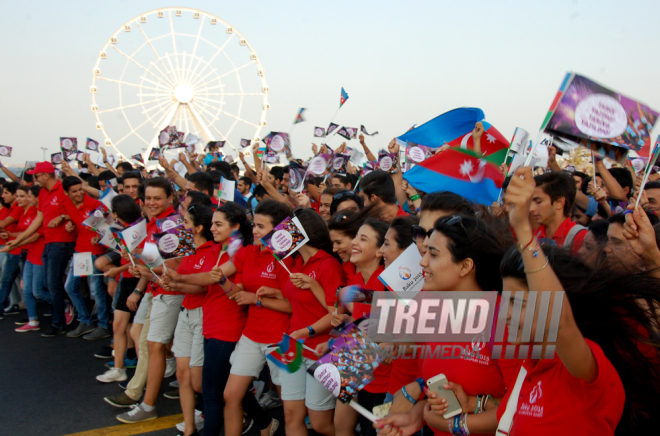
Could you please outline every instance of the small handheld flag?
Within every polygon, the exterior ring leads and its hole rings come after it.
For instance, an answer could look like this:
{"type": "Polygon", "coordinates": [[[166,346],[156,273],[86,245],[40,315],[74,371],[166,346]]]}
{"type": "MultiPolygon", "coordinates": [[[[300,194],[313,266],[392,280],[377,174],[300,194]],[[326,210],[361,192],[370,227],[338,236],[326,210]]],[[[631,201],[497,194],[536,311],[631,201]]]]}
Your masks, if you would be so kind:
{"type": "Polygon", "coordinates": [[[314,137],[324,137],[326,136],[326,132],[324,128],[320,127],[315,127],[314,130],[314,137]]]}
{"type": "Polygon", "coordinates": [[[0,156],[5,157],[11,157],[12,149],[12,147],[4,146],[0,146],[0,156]]]}
{"type": "Polygon", "coordinates": [[[338,127],[339,129],[339,125],[331,122],[328,127],[327,129],[326,136],[328,136],[334,132],[338,127]]]}
{"type": "Polygon", "coordinates": [[[290,373],[295,373],[302,366],[303,360],[303,352],[302,354],[303,344],[284,333],[282,341],[278,345],[277,349],[266,356],[273,363],[284,370],[290,373]]]}
{"type": "Polygon", "coordinates": [[[97,152],[99,151],[99,143],[96,141],[90,138],[87,138],[86,141],[86,149],[89,150],[97,152]]]}
{"type": "Polygon", "coordinates": [[[369,304],[372,302],[374,291],[357,285],[351,285],[338,289],[338,301],[342,304],[352,303],[355,302],[369,304]]]}
{"type": "Polygon", "coordinates": [[[362,133],[368,136],[374,136],[378,134],[380,132],[376,131],[371,134],[369,134],[363,124],[362,126],[361,124],[360,129],[361,133],[362,133]]]}
{"type": "Polygon", "coordinates": [[[295,119],[293,124],[295,125],[295,124],[306,121],[303,116],[304,111],[306,111],[306,108],[300,108],[298,113],[295,119]]]}
{"type": "Polygon", "coordinates": [[[223,254],[226,253],[229,255],[230,259],[233,258],[243,245],[244,240],[241,233],[237,230],[234,230],[225,244],[222,249],[215,266],[218,266],[223,254]]]}
{"type": "Polygon", "coordinates": [[[349,97],[343,87],[341,89],[340,103],[340,107],[342,107],[348,99],[349,97]]]}

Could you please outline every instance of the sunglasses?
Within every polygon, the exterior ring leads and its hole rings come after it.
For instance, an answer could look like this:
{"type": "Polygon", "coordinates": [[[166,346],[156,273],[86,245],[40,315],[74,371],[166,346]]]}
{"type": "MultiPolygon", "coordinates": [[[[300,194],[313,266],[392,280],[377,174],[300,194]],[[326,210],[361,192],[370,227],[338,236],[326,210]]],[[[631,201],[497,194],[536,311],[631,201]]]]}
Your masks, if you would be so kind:
{"type": "Polygon", "coordinates": [[[465,235],[469,238],[469,235],[463,223],[462,217],[458,215],[454,215],[454,216],[444,218],[441,218],[441,220],[445,220],[444,223],[445,224],[449,226],[453,226],[457,224],[459,224],[463,231],[465,235]]]}
{"type": "Polygon", "coordinates": [[[412,238],[413,242],[420,244],[423,243],[424,239],[428,237],[430,238],[430,237],[434,230],[433,228],[427,231],[422,227],[418,225],[412,225],[412,238]]]}
{"type": "Polygon", "coordinates": [[[336,194],[333,196],[333,200],[339,201],[346,197],[354,197],[356,196],[355,192],[351,191],[344,191],[346,192],[341,192],[336,194]]]}

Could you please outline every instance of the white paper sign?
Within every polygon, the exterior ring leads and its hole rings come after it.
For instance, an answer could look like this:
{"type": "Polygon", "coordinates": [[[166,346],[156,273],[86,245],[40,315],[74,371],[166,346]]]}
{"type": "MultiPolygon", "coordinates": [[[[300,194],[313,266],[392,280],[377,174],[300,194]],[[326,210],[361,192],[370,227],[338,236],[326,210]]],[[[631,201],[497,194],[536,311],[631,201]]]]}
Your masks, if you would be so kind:
{"type": "Polygon", "coordinates": [[[112,211],[111,203],[112,199],[118,195],[111,187],[107,187],[105,192],[104,190],[100,199],[100,202],[105,205],[108,210],[112,211]]]}
{"type": "Polygon", "coordinates": [[[151,269],[157,268],[163,264],[163,259],[161,256],[157,246],[153,243],[145,243],[143,250],[139,258],[151,269]]]}
{"type": "Polygon", "coordinates": [[[422,258],[416,244],[413,243],[387,268],[378,277],[381,282],[390,290],[397,293],[405,293],[405,300],[414,298],[417,293],[422,290],[424,281],[422,268],[420,262],[422,258]]]}
{"type": "Polygon", "coordinates": [[[74,253],[73,258],[73,273],[75,277],[79,277],[88,276],[93,274],[93,265],[92,256],[91,252],[84,252],[82,253],[74,253]]]}
{"type": "Polygon", "coordinates": [[[123,238],[127,246],[129,252],[133,252],[146,237],[147,237],[146,220],[142,219],[139,223],[126,229],[121,232],[123,238]]]}
{"type": "Polygon", "coordinates": [[[236,182],[234,181],[221,178],[221,182],[220,187],[221,190],[220,199],[226,201],[234,201],[234,197],[236,186],[236,182]]]}
{"type": "Polygon", "coordinates": [[[99,244],[107,247],[113,250],[117,248],[117,244],[112,233],[109,225],[105,222],[98,225],[98,232],[101,238],[99,244]]]}

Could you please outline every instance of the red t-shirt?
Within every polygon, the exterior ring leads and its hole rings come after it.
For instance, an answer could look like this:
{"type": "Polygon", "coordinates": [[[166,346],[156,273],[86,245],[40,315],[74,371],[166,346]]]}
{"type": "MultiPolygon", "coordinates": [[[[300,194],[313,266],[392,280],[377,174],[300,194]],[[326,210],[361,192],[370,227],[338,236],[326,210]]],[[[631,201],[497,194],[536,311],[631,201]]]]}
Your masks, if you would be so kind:
{"type": "MultiPolygon", "coordinates": [[[[387,365],[382,364],[374,372],[374,380],[365,386],[364,390],[371,393],[386,393],[388,389],[392,366],[391,364],[387,365]]],[[[364,279],[362,274],[358,272],[348,281],[347,285],[359,285],[371,290],[385,292],[386,288],[377,277],[384,271],[384,266],[381,265],[370,277],[365,285],[364,279]]],[[[362,303],[354,303],[352,315],[356,320],[370,313],[371,305],[362,303]]]]}
{"type": "Polygon", "coordinates": [[[398,205],[399,210],[398,211],[396,215],[397,217],[402,216],[409,216],[410,214],[404,211],[400,205],[398,205]]]}
{"type": "MultiPolygon", "coordinates": [[[[7,207],[2,207],[2,209],[0,209],[0,222],[9,216],[9,208],[7,207]]],[[[6,243],[4,239],[0,238],[0,247],[4,245],[6,243]]]]}
{"type": "MultiPolygon", "coordinates": [[[[15,222],[5,228],[10,233],[17,233],[21,231],[18,228],[18,224],[21,220],[23,216],[25,211],[22,207],[18,206],[18,202],[16,200],[12,205],[10,209],[9,216],[14,218],[15,222]]],[[[9,253],[13,255],[20,255],[24,247],[20,247],[10,251],[9,253]]],[[[16,237],[10,237],[7,241],[11,241],[16,239],[16,237]]]]}
{"type": "MultiPolygon", "coordinates": [[[[176,213],[174,209],[170,206],[163,212],[159,215],[151,219],[147,224],[146,228],[147,232],[147,236],[145,240],[140,244],[140,248],[144,247],[144,244],[148,242],[155,243],[154,235],[160,232],[157,227],[157,220],[165,218],[176,213]]],[[[157,279],[155,282],[151,282],[150,284],[153,297],[161,294],[176,295],[181,295],[181,293],[172,291],[165,291],[160,285],[157,279]]]]}
{"type": "MultiPolygon", "coordinates": [[[[291,272],[306,274],[319,283],[323,288],[325,296],[325,306],[320,303],[311,290],[296,288],[289,279],[282,291],[284,296],[292,305],[292,314],[288,333],[310,326],[328,314],[327,306],[332,306],[335,302],[337,288],[345,286],[346,277],[338,260],[323,250],[320,250],[304,264],[302,256],[297,256],[291,272]]],[[[318,344],[328,341],[330,337],[329,330],[306,339],[304,344],[314,350],[318,344]]],[[[317,356],[305,349],[303,353],[304,357],[317,360],[317,356]]]]}
{"type": "MultiPolygon", "coordinates": [[[[230,300],[218,283],[207,287],[208,288],[203,305],[203,336],[208,339],[212,338],[228,342],[238,342],[242,334],[248,318],[248,307],[244,306],[239,306],[234,300],[230,300]]],[[[222,244],[216,244],[206,252],[206,259],[203,265],[202,272],[209,272],[216,264],[219,255],[222,249],[222,244]]],[[[224,253],[221,260],[218,264],[221,265],[230,260],[229,254],[224,253]]],[[[227,278],[231,283],[236,283],[236,275],[227,278]]]]}
{"type": "Polygon", "coordinates": [[[342,268],[346,274],[347,279],[348,278],[352,278],[356,273],[356,268],[354,264],[353,265],[350,261],[348,262],[343,262],[342,264],[342,268]]]}
{"type": "MultiPolygon", "coordinates": [[[[41,235],[41,229],[37,233],[40,237],[34,242],[26,245],[20,248],[29,250],[26,260],[35,265],[43,265],[43,262],[41,258],[45,244],[43,237],[41,235]]],[[[24,232],[33,222],[37,214],[37,207],[32,206],[24,213],[17,226],[17,232],[24,232]]]]}
{"type": "MultiPolygon", "coordinates": [[[[260,246],[250,245],[237,253],[233,262],[238,272],[242,274],[240,283],[244,285],[245,291],[255,293],[263,286],[282,290],[289,279],[289,274],[267,249],[260,250],[260,246]]],[[[276,311],[255,305],[249,305],[248,318],[243,334],[248,338],[258,343],[267,344],[277,343],[282,339],[282,335],[289,330],[290,314],[276,311]]],[[[293,265],[293,261],[290,256],[283,261],[290,270],[293,265]]]]}
{"type": "Polygon", "coordinates": [[[55,228],[49,228],[48,225],[53,219],[65,214],[64,204],[67,197],[60,181],[57,181],[52,190],[48,191],[45,187],[40,190],[38,210],[42,212],[43,216],[43,222],[42,227],[45,243],[60,242],[72,242],[76,240],[76,234],[65,231],[65,222],[63,222],[55,228]]]}
{"type": "Polygon", "coordinates": [[[97,233],[83,226],[82,223],[90,216],[90,212],[99,207],[103,203],[83,193],[83,201],[81,205],[76,207],[68,196],[64,202],[65,213],[69,216],[76,227],[77,235],[75,251],[81,253],[90,252],[94,255],[101,255],[107,252],[106,247],[96,244],[92,244],[92,238],[97,237],[97,233]]]}
{"type": "MultiPolygon", "coordinates": [[[[622,415],[625,399],[625,392],[619,376],[614,367],[597,344],[586,338],[598,366],[598,375],[595,381],[588,383],[571,375],[559,358],[544,360],[525,360],[523,364],[528,371],[522,385],[510,435],[555,435],[568,432],[576,434],[593,435],[613,435],[622,415]]],[[[504,413],[513,385],[511,385],[507,394],[500,403],[497,412],[498,421],[504,413]]]]}
{"type": "MultiPolygon", "coordinates": [[[[196,253],[193,255],[184,257],[178,267],[177,272],[182,275],[198,274],[202,272],[202,269],[205,263],[207,254],[211,247],[215,245],[213,241],[209,241],[198,247],[196,247],[196,253]]],[[[199,294],[185,294],[182,304],[184,308],[190,310],[198,308],[202,306],[205,299],[206,292],[199,294]]]]}
{"type": "MultiPolygon", "coordinates": [[[[558,247],[563,247],[566,238],[570,230],[577,224],[568,217],[562,223],[555,232],[552,238],[558,247]]],[[[580,231],[574,236],[571,251],[574,255],[578,251],[582,244],[587,233],[587,229],[585,229],[580,231]]],[[[541,226],[538,233],[538,238],[547,238],[545,226],[541,226]]]]}

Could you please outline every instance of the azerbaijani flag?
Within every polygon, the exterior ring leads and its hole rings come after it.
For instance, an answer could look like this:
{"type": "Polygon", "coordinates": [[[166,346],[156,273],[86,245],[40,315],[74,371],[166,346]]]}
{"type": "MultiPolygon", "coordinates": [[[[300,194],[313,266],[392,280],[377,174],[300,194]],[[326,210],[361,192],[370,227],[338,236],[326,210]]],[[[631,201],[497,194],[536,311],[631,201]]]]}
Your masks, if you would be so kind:
{"type": "Polygon", "coordinates": [[[303,350],[303,344],[292,338],[288,335],[284,333],[282,341],[278,344],[278,348],[274,351],[266,356],[269,360],[279,367],[290,373],[294,373],[302,366],[303,350]]]}
{"type": "Polygon", "coordinates": [[[341,89],[340,104],[340,108],[342,107],[344,103],[348,100],[349,97],[343,87],[341,89]]]}
{"type": "Polygon", "coordinates": [[[303,114],[306,109],[307,108],[300,108],[300,109],[295,119],[293,124],[295,125],[295,124],[306,121],[303,117],[303,114]]]}
{"type": "Polygon", "coordinates": [[[573,75],[573,73],[567,73],[559,89],[543,122],[540,130],[543,131],[546,127],[553,114],[567,89],[573,75]]]}
{"type": "Polygon", "coordinates": [[[445,191],[453,192],[480,204],[489,205],[498,200],[504,177],[496,165],[485,159],[480,159],[473,151],[454,147],[425,160],[408,171],[403,176],[413,187],[426,193],[445,191]]]}
{"type": "Polygon", "coordinates": [[[131,159],[135,160],[139,162],[144,165],[144,160],[142,154],[139,154],[138,152],[138,154],[131,156],[131,159]]]}
{"type": "Polygon", "coordinates": [[[483,158],[499,166],[504,161],[509,145],[509,141],[492,125],[484,120],[485,116],[482,110],[478,108],[459,108],[447,112],[413,129],[398,137],[402,141],[407,141],[433,148],[441,147],[446,143],[452,146],[459,146],[464,149],[473,149],[472,132],[477,122],[482,122],[484,129],[484,133],[481,139],[481,149],[483,158]]]}

